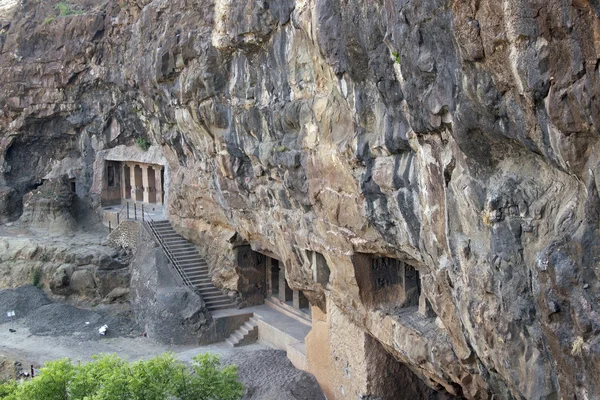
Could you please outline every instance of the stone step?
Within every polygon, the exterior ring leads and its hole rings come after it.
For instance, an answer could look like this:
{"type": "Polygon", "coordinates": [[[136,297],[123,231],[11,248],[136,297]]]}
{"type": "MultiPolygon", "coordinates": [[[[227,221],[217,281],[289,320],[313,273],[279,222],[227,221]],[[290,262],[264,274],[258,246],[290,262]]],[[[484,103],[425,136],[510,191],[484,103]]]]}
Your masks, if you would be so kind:
{"type": "Polygon", "coordinates": [[[186,268],[182,267],[183,271],[190,276],[194,275],[195,276],[204,276],[208,277],[209,275],[209,271],[207,267],[188,267],[186,268]]]}
{"type": "Polygon", "coordinates": [[[208,304],[208,302],[206,306],[209,311],[213,311],[218,310],[233,308],[235,307],[233,303],[228,301],[217,303],[212,304],[208,304]]]}
{"type": "Polygon", "coordinates": [[[156,231],[169,231],[176,232],[172,226],[170,225],[153,225],[155,224],[151,225],[151,228],[156,231]]]}
{"type": "Polygon", "coordinates": [[[156,220],[152,221],[152,223],[157,225],[159,224],[163,225],[164,224],[171,225],[170,221],[166,220],[156,220]]]}
{"type": "Polygon", "coordinates": [[[213,286],[212,282],[206,282],[208,283],[203,283],[193,284],[194,288],[200,292],[201,291],[206,288],[210,288],[213,287],[213,286]]]}
{"type": "Polygon", "coordinates": [[[186,272],[186,276],[190,277],[191,276],[190,280],[194,282],[201,283],[211,282],[211,276],[207,274],[199,274],[191,275],[187,273],[186,272]]]}
{"type": "Polygon", "coordinates": [[[170,234],[177,234],[177,232],[171,227],[162,227],[152,226],[153,230],[159,233],[170,234]]]}
{"type": "Polygon", "coordinates": [[[185,270],[203,270],[207,272],[208,274],[209,269],[207,265],[197,261],[187,261],[181,262],[178,260],[176,260],[179,266],[185,270]]]}
{"type": "Polygon", "coordinates": [[[183,242],[164,242],[165,245],[170,248],[180,248],[189,247],[189,248],[197,251],[195,246],[185,241],[183,242]]]}
{"type": "Polygon", "coordinates": [[[165,229],[173,229],[171,224],[169,222],[163,223],[165,222],[159,222],[155,221],[150,223],[151,226],[156,229],[158,228],[165,229]]]}
{"type": "Polygon", "coordinates": [[[184,265],[184,263],[186,267],[190,267],[197,266],[201,268],[208,268],[208,266],[205,261],[201,258],[197,256],[194,257],[190,256],[185,256],[183,257],[174,257],[176,262],[180,265],[184,265]]]}
{"type": "Polygon", "coordinates": [[[229,302],[230,298],[219,291],[218,293],[212,292],[211,292],[207,294],[199,293],[200,295],[207,304],[213,304],[221,300],[229,302]]]}
{"type": "Polygon", "coordinates": [[[185,281],[190,283],[195,290],[201,295],[204,300],[209,311],[213,310],[232,308],[234,305],[233,301],[212,284],[207,263],[199,254],[195,245],[187,240],[175,231],[169,221],[153,221],[149,223],[155,233],[160,239],[170,258],[172,258],[185,277],[185,281]]]}
{"type": "Polygon", "coordinates": [[[207,275],[209,274],[209,270],[208,266],[204,265],[194,264],[186,264],[178,263],[179,266],[185,271],[191,273],[195,273],[200,272],[207,275]]]}
{"type": "Polygon", "coordinates": [[[174,254],[176,261],[180,263],[183,262],[188,261],[192,261],[205,262],[199,255],[197,252],[191,253],[193,252],[186,252],[182,254],[181,252],[177,252],[173,253],[172,251],[172,254],[174,254]]]}
{"type": "Polygon", "coordinates": [[[177,263],[183,268],[187,270],[195,270],[197,269],[202,270],[209,271],[208,265],[199,261],[195,260],[185,259],[187,260],[180,260],[176,259],[177,263]]]}
{"type": "Polygon", "coordinates": [[[233,347],[236,347],[249,344],[254,343],[258,340],[258,326],[256,317],[252,317],[242,325],[225,340],[227,343],[233,347]]]}
{"type": "Polygon", "coordinates": [[[186,269],[195,269],[197,268],[204,269],[208,270],[208,265],[199,260],[195,260],[192,258],[188,258],[180,259],[176,257],[175,256],[175,261],[177,261],[177,264],[185,268],[186,269]]]}
{"type": "Polygon", "coordinates": [[[158,234],[161,238],[165,238],[172,239],[170,238],[176,239],[182,237],[174,231],[156,230],[155,229],[156,234],[158,234]]]}
{"type": "Polygon", "coordinates": [[[174,244],[181,243],[190,243],[185,239],[184,238],[177,236],[179,237],[171,236],[173,237],[167,236],[161,236],[162,239],[164,243],[174,244]]]}
{"type": "Polygon", "coordinates": [[[224,295],[217,298],[215,298],[203,299],[207,305],[208,306],[220,305],[225,304],[232,304],[231,299],[224,295]]]}
{"type": "Polygon", "coordinates": [[[247,323],[244,324],[237,330],[245,336],[246,335],[252,331],[255,327],[256,326],[246,326],[247,323]]]}
{"type": "Polygon", "coordinates": [[[196,248],[188,248],[186,249],[178,249],[177,252],[177,256],[181,257],[182,258],[188,258],[192,256],[199,257],[200,257],[200,254],[198,252],[196,248]]]}
{"type": "Polygon", "coordinates": [[[177,238],[183,238],[183,237],[173,230],[168,230],[160,229],[162,230],[155,229],[155,231],[160,232],[162,235],[164,232],[164,236],[167,237],[172,238],[170,237],[177,238]]]}
{"type": "Polygon", "coordinates": [[[210,276],[207,273],[203,272],[199,272],[195,273],[183,271],[188,279],[193,282],[201,280],[210,280],[210,276]]]}
{"type": "Polygon", "coordinates": [[[206,261],[196,252],[194,253],[191,252],[187,253],[183,253],[179,252],[175,255],[178,261],[182,261],[186,260],[191,262],[192,261],[196,261],[205,265],[207,265],[206,261]]]}
{"type": "Polygon", "coordinates": [[[213,311],[223,310],[228,309],[234,308],[234,306],[233,304],[229,304],[227,305],[223,305],[219,306],[209,307],[207,305],[207,309],[212,312],[213,311]]]}
{"type": "Polygon", "coordinates": [[[188,249],[192,250],[197,251],[195,246],[194,246],[188,242],[180,242],[176,243],[165,243],[166,246],[172,249],[174,249],[183,250],[188,249]]]}
{"type": "Polygon", "coordinates": [[[163,241],[172,242],[184,242],[188,243],[188,240],[177,234],[172,234],[170,233],[168,234],[160,236],[165,240],[163,241]]]}
{"type": "Polygon", "coordinates": [[[196,269],[206,269],[208,272],[208,266],[198,261],[191,259],[185,259],[183,260],[175,258],[176,264],[187,270],[196,269]]]}
{"type": "Polygon", "coordinates": [[[220,289],[219,289],[215,287],[205,287],[197,291],[204,297],[209,297],[211,298],[215,296],[225,296],[220,289]]]}
{"type": "Polygon", "coordinates": [[[202,264],[198,262],[179,262],[178,260],[178,265],[182,267],[183,269],[191,271],[200,270],[204,271],[207,273],[209,272],[209,268],[206,264],[202,264]]]}
{"type": "Polygon", "coordinates": [[[181,264],[177,264],[187,273],[199,273],[197,272],[207,275],[209,275],[209,270],[207,266],[193,265],[187,265],[185,266],[181,264]]]}

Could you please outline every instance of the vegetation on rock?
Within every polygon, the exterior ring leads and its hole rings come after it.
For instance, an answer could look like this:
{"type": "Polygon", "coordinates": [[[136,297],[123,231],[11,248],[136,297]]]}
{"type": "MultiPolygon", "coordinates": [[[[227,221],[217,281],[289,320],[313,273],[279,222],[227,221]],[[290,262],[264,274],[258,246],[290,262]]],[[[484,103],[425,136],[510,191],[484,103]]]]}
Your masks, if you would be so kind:
{"type": "MultiPolygon", "coordinates": [[[[42,286],[41,279],[41,268],[36,268],[33,270],[32,277],[32,285],[38,287],[42,286]]],[[[43,259],[43,261],[47,261],[45,260],[43,259]]]]}
{"type": "Polygon", "coordinates": [[[71,5],[65,2],[59,2],[55,7],[55,9],[59,12],[59,16],[66,16],[82,14],[82,12],[74,9],[71,5]]]}
{"type": "Polygon", "coordinates": [[[0,384],[0,400],[53,400],[114,399],[151,400],[174,399],[236,400],[241,398],[244,392],[243,385],[238,381],[237,367],[232,365],[221,367],[218,357],[207,353],[195,356],[190,369],[184,363],[175,359],[172,354],[166,354],[152,359],[129,363],[114,355],[104,355],[95,357],[93,362],[74,365],[68,358],[47,363],[38,376],[31,380],[20,383],[11,382],[0,384]]]}
{"type": "Polygon", "coordinates": [[[136,145],[144,151],[146,151],[150,148],[151,144],[147,139],[140,137],[136,139],[136,145]]]}

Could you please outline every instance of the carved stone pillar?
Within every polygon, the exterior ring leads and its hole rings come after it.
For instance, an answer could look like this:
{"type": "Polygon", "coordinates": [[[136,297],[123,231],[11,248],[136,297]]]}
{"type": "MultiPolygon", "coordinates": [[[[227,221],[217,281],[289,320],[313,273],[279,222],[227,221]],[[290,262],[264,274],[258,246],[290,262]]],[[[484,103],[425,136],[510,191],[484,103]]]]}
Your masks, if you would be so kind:
{"type": "Polygon", "coordinates": [[[146,203],[150,203],[150,193],[151,189],[149,181],[149,166],[147,165],[142,164],[140,166],[142,170],[142,182],[143,198],[143,202],[146,203]]]}
{"type": "Polygon", "coordinates": [[[267,296],[273,296],[274,290],[273,292],[274,286],[272,273],[272,269],[271,258],[269,257],[265,257],[266,278],[267,286],[267,296]]]}
{"type": "Polygon", "coordinates": [[[293,299],[293,290],[289,287],[285,278],[285,268],[281,262],[279,262],[279,300],[283,302],[292,301],[293,299]]]}
{"type": "Polygon", "coordinates": [[[130,183],[131,187],[130,191],[131,195],[130,196],[133,201],[137,200],[136,182],[135,169],[135,164],[131,163],[127,163],[130,173],[130,183]]]}
{"type": "Polygon", "coordinates": [[[121,168],[121,198],[123,199],[127,199],[128,197],[127,179],[126,172],[126,165],[122,163],[121,168]]]}
{"type": "Polygon", "coordinates": [[[156,166],[153,166],[155,173],[156,199],[156,203],[160,204],[164,204],[163,201],[163,188],[162,175],[163,167],[159,165],[154,165],[156,166]]]}
{"type": "Polygon", "coordinates": [[[305,297],[301,291],[294,290],[293,293],[293,304],[294,308],[299,309],[305,309],[309,307],[309,303],[307,298],[305,297]]]}

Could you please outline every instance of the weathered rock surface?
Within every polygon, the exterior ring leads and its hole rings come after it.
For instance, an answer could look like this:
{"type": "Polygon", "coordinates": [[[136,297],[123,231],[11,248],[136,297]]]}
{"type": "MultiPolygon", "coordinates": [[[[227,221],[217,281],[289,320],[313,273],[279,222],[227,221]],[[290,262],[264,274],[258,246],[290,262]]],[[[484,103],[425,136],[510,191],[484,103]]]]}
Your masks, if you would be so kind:
{"type": "Polygon", "coordinates": [[[74,194],[70,188],[69,182],[63,178],[59,179],[53,179],[45,181],[41,186],[25,195],[23,199],[23,212],[19,220],[19,225],[28,228],[42,230],[54,234],[58,233],[69,234],[73,232],[77,225],[75,218],[72,214],[73,198],[74,194]]]}
{"type": "Polygon", "coordinates": [[[77,296],[96,302],[103,300],[112,301],[121,296],[112,297],[108,294],[118,288],[125,289],[129,288],[131,274],[128,261],[121,251],[99,242],[100,235],[81,232],[70,236],[48,236],[42,233],[12,228],[5,228],[0,231],[0,288],[13,288],[33,283],[35,274],[39,275],[39,285],[49,289],[52,294],[63,296],[77,296]]]}
{"type": "Polygon", "coordinates": [[[192,290],[179,285],[168,264],[168,260],[163,252],[154,242],[147,232],[141,229],[135,257],[132,262],[131,301],[133,312],[138,323],[144,330],[149,338],[168,344],[199,344],[202,340],[202,334],[208,331],[212,324],[212,319],[201,297],[192,290]]]}
{"type": "MultiPolygon", "coordinates": [[[[252,2],[225,0],[158,0],[93,2],[89,0],[73,1],[74,15],[58,16],[53,2],[25,1],[0,16],[0,140],[1,183],[22,196],[53,170],[70,170],[77,178],[77,192],[87,203],[98,204],[97,194],[89,195],[97,152],[121,145],[134,145],[135,136],[147,136],[162,148],[171,170],[168,212],[177,228],[200,246],[220,287],[245,293],[251,285],[237,262],[231,238],[237,236],[255,250],[284,261],[288,281],[327,311],[342,314],[432,387],[469,398],[583,399],[600,397],[600,271],[599,127],[600,6],[596,0],[427,1],[292,0],[252,2]],[[378,305],[356,276],[358,253],[401,260],[418,270],[421,310],[378,305]],[[307,251],[321,253],[331,272],[328,282],[315,283],[307,251]],[[70,166],[80,159],[80,171],[52,164],[70,166]]],[[[353,387],[352,376],[341,377],[345,386],[353,387]]],[[[336,316],[327,319],[334,330],[336,316]]]]}

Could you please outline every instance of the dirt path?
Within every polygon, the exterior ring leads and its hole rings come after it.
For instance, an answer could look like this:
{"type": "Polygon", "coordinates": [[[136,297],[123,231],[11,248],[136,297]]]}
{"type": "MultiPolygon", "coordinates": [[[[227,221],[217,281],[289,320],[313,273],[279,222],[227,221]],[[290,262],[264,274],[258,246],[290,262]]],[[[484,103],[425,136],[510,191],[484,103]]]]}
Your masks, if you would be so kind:
{"type": "Polygon", "coordinates": [[[269,348],[260,344],[255,344],[237,349],[232,348],[224,342],[205,346],[170,346],[157,343],[145,337],[134,338],[120,337],[109,337],[96,340],[80,339],[76,336],[39,336],[31,334],[28,328],[22,323],[14,323],[15,333],[9,332],[10,324],[0,324],[0,354],[16,356],[37,365],[60,358],[69,358],[75,361],[90,361],[93,355],[106,353],[110,354],[114,353],[127,360],[138,360],[144,358],[150,358],[166,352],[173,352],[183,361],[189,362],[193,356],[199,353],[208,352],[220,355],[224,358],[232,356],[234,353],[255,351],[269,348]]]}
{"type": "Polygon", "coordinates": [[[260,343],[234,348],[224,342],[203,346],[178,346],[161,344],[146,337],[138,336],[140,330],[130,317],[118,310],[117,314],[109,309],[97,308],[90,310],[80,309],[64,303],[51,302],[39,289],[32,286],[27,286],[12,290],[0,290],[0,315],[4,316],[7,310],[15,310],[19,318],[13,323],[5,322],[0,325],[0,375],[0,379],[9,377],[15,361],[20,362],[24,371],[29,371],[30,364],[39,369],[45,362],[68,357],[74,362],[88,362],[97,354],[116,354],[122,358],[131,361],[153,357],[168,352],[174,353],[177,358],[188,363],[197,354],[208,352],[219,355],[223,364],[234,364],[238,366],[240,378],[248,390],[243,400],[316,400],[324,398],[314,377],[295,368],[287,358],[285,351],[276,350],[260,343]],[[108,336],[100,336],[97,328],[107,321],[109,326],[108,336]]]}

